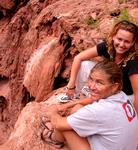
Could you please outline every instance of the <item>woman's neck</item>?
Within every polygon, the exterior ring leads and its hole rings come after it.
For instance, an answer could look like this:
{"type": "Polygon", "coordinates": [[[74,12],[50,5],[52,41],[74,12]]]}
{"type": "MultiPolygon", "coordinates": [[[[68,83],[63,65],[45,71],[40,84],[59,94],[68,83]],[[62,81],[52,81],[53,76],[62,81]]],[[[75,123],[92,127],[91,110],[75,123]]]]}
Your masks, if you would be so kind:
{"type": "Polygon", "coordinates": [[[116,54],[115,61],[116,64],[120,64],[123,60],[124,59],[124,55],[122,54],[116,54]]]}

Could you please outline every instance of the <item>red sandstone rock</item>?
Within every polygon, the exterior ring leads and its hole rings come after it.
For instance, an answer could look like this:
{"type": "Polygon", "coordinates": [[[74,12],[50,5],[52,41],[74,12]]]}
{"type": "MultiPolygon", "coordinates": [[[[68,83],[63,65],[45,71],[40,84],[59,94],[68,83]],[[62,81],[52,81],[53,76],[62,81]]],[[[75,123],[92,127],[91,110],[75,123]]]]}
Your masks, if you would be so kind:
{"type": "MultiPolygon", "coordinates": [[[[39,143],[43,148],[45,147],[39,139],[34,138],[38,144],[35,148],[33,141],[20,144],[17,139],[10,136],[10,132],[13,135],[20,130],[20,123],[24,120],[23,116],[28,112],[28,106],[20,113],[27,103],[31,101],[41,101],[46,100],[56,87],[60,87],[59,85],[55,85],[56,76],[65,80],[68,79],[73,58],[78,52],[85,50],[85,49],[94,45],[98,42],[102,40],[109,31],[114,21],[115,17],[110,15],[114,9],[122,9],[127,8],[133,18],[137,21],[137,7],[138,5],[137,0],[118,4],[119,0],[106,0],[104,4],[102,0],[53,0],[21,0],[16,6],[13,0],[1,0],[0,3],[0,96],[4,97],[7,104],[0,115],[0,118],[4,118],[0,122],[0,144],[2,144],[10,150],[15,149],[16,146],[21,149],[22,147],[27,150],[32,146],[32,150],[36,148],[40,148],[39,143]],[[69,42],[70,36],[72,41],[71,46],[65,47],[69,42]],[[4,87],[7,87],[4,93],[2,85],[4,80],[4,87]],[[96,22],[96,24],[90,22],[93,18],[96,22]],[[12,13],[8,11],[6,10],[12,10],[12,13]],[[61,38],[62,32],[64,36],[61,38]],[[46,45],[50,45],[47,48],[46,45]],[[50,44],[53,40],[54,42],[50,44]],[[18,115],[19,117],[17,122],[18,115]]],[[[33,135],[38,135],[41,129],[38,128],[40,122],[41,110],[36,122],[38,123],[32,125],[37,128],[38,133],[30,130],[25,129],[21,136],[21,140],[25,138],[26,132],[30,132],[28,139],[33,135]]],[[[35,103],[34,104],[38,108],[34,109],[32,104],[31,108],[36,114],[41,104],[35,103]]],[[[27,122],[31,121],[31,118],[27,118],[27,122]]],[[[58,84],[63,85],[60,82],[58,84]]]]}

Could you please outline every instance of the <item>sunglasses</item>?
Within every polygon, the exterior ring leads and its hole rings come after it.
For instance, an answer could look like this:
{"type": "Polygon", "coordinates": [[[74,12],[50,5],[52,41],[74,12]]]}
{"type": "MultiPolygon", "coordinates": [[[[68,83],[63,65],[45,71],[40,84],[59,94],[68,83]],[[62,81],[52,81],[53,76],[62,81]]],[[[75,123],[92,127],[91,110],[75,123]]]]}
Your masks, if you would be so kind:
{"type": "Polygon", "coordinates": [[[135,24],[126,20],[123,20],[119,23],[123,23],[122,24],[130,26],[134,28],[137,33],[138,31],[138,26],[135,24]]]}

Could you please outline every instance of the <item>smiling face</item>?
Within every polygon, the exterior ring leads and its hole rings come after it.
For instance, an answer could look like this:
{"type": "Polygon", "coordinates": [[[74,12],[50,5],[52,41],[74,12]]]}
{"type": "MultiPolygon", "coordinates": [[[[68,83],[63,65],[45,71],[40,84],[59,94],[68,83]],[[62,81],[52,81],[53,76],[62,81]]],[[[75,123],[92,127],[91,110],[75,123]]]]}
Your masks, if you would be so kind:
{"type": "Polygon", "coordinates": [[[101,70],[96,70],[90,74],[88,82],[88,85],[91,92],[91,98],[95,100],[98,100],[102,98],[105,98],[115,93],[118,87],[117,83],[114,83],[114,84],[109,81],[109,77],[108,73],[107,75],[105,71],[101,70]]]}
{"type": "Polygon", "coordinates": [[[98,62],[92,69],[89,76],[88,81],[88,85],[91,93],[91,97],[93,100],[97,100],[107,98],[107,97],[112,95],[118,92],[122,89],[122,72],[118,65],[113,62],[110,61],[106,59],[105,60],[98,62]]]}
{"type": "Polygon", "coordinates": [[[115,36],[113,38],[113,43],[116,53],[116,54],[120,54],[121,55],[128,51],[132,46],[133,44],[133,33],[130,32],[122,29],[119,29],[115,36]]]}

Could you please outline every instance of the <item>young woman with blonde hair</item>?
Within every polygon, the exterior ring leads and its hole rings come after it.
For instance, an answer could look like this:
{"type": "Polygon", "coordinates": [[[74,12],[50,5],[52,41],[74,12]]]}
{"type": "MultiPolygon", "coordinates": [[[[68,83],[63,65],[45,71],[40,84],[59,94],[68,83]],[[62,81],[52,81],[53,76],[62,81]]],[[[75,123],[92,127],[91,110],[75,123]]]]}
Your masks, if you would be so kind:
{"type": "Polygon", "coordinates": [[[106,40],[101,43],[97,44],[97,45],[82,52],[75,56],[72,66],[71,72],[70,79],[67,85],[66,92],[70,96],[71,96],[76,92],[80,92],[85,84],[85,82],[86,82],[91,69],[96,63],[96,62],[90,60],[98,56],[106,58],[114,62],[119,65],[123,72],[123,91],[128,95],[129,95],[134,103],[137,112],[138,114],[138,27],[134,24],[128,21],[124,20],[119,22],[113,27],[113,28],[106,40]]]}

